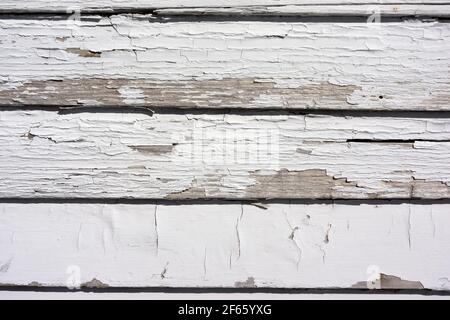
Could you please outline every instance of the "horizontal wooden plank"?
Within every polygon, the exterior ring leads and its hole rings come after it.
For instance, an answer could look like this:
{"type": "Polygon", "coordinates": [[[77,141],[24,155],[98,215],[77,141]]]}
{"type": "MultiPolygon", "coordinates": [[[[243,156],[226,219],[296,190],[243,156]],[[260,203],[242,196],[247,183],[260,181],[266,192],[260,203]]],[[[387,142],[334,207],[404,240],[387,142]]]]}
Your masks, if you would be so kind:
{"type": "Polygon", "coordinates": [[[313,16],[317,17],[328,16],[370,16],[375,14],[381,17],[405,17],[409,16],[441,18],[450,17],[450,2],[440,2],[428,4],[410,2],[390,4],[381,3],[377,4],[363,1],[357,4],[335,3],[322,4],[320,2],[309,1],[313,4],[290,4],[280,5],[280,3],[268,5],[258,5],[252,4],[229,6],[220,6],[209,3],[204,6],[195,5],[191,6],[164,6],[158,6],[154,3],[145,6],[145,3],[98,6],[90,5],[45,7],[37,6],[23,6],[19,5],[11,6],[0,4],[0,14],[20,14],[24,13],[68,14],[75,12],[83,14],[93,14],[108,15],[122,13],[150,13],[156,17],[187,16],[193,17],[208,16],[232,16],[236,17],[259,16],[275,16],[279,17],[304,16],[313,16]]]}
{"type": "Polygon", "coordinates": [[[234,115],[230,114],[156,114],[152,116],[141,114],[100,113],[60,114],[49,111],[2,111],[0,115],[0,197],[41,198],[132,198],[155,199],[251,199],[262,198],[293,199],[308,198],[335,199],[450,198],[450,118],[416,118],[271,114],[234,115]]]}
{"type": "Polygon", "coordinates": [[[127,0],[97,0],[93,1],[83,0],[62,0],[58,1],[54,0],[29,0],[25,2],[14,0],[3,0],[0,5],[0,11],[23,12],[37,12],[52,11],[65,12],[68,10],[80,9],[86,11],[103,11],[143,9],[174,8],[181,8],[210,7],[222,9],[253,7],[268,8],[280,6],[292,6],[321,5],[324,7],[331,5],[332,9],[340,6],[355,5],[360,5],[383,6],[384,4],[400,6],[409,4],[422,5],[431,5],[449,4],[450,2],[445,0],[367,0],[251,0],[222,0],[213,2],[206,0],[127,0]]]}
{"type": "Polygon", "coordinates": [[[326,204],[266,204],[266,210],[254,206],[237,204],[191,205],[59,204],[0,204],[0,285],[60,286],[107,287],[221,287],[246,288],[264,287],[275,288],[344,288],[423,289],[450,290],[450,232],[448,226],[450,219],[448,204],[419,205],[415,204],[358,205],[326,204]]]}
{"type": "MultiPolygon", "coordinates": [[[[154,9],[153,14],[157,16],[200,16],[204,15],[223,16],[277,16],[281,17],[306,16],[372,16],[375,20],[375,14],[379,14],[378,18],[385,17],[423,16],[430,17],[450,17],[450,4],[444,4],[437,5],[433,4],[428,5],[420,4],[372,4],[357,4],[347,5],[343,4],[329,5],[295,5],[261,6],[218,7],[168,8],[160,8],[154,9]]],[[[89,10],[89,12],[103,12],[98,10],[89,10]]]]}
{"type": "Polygon", "coordinates": [[[450,46],[450,24],[433,22],[402,22],[381,24],[309,22],[261,22],[251,21],[229,22],[150,22],[151,17],[143,15],[115,15],[82,22],[23,19],[0,19],[0,39],[2,46],[0,53],[0,105],[113,106],[217,108],[331,109],[394,110],[450,110],[449,58],[450,46]]]}

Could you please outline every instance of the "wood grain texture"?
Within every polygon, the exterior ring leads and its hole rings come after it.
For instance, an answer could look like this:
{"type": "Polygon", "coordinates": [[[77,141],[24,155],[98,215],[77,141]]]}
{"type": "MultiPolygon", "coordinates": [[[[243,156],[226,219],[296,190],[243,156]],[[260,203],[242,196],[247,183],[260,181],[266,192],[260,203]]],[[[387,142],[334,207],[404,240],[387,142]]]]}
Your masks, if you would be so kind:
{"type": "Polygon", "coordinates": [[[62,115],[49,111],[2,111],[0,115],[0,197],[41,198],[122,198],[177,199],[244,199],[269,198],[298,199],[302,198],[337,199],[448,198],[450,194],[450,119],[402,118],[273,114],[250,115],[156,114],[83,113],[62,115]]]}
{"type": "Polygon", "coordinates": [[[266,210],[254,206],[237,204],[213,205],[162,205],[46,204],[0,204],[0,281],[2,285],[64,286],[78,282],[87,288],[126,287],[217,287],[252,288],[256,287],[289,288],[361,288],[450,290],[449,277],[450,232],[448,227],[450,206],[446,204],[420,205],[400,204],[396,205],[286,204],[266,204],[266,210]]]}
{"type": "Polygon", "coordinates": [[[362,0],[257,0],[205,1],[161,0],[105,0],[20,1],[4,0],[0,5],[0,114],[0,198],[4,201],[54,201],[62,203],[0,203],[0,286],[53,286],[80,285],[85,288],[133,287],[161,287],[417,289],[450,290],[450,254],[449,204],[358,204],[353,202],[314,204],[300,204],[294,199],[450,199],[450,118],[403,113],[389,118],[361,112],[338,115],[305,115],[272,109],[450,111],[450,24],[444,18],[450,16],[449,1],[388,0],[379,5],[362,0]],[[382,23],[363,23],[356,20],[296,19],[307,16],[350,16],[395,17],[382,23]],[[83,200],[112,202],[116,199],[165,199],[154,204],[75,204],[83,200]],[[259,201],[252,205],[234,201],[190,205],[182,199],[223,199],[259,201]],[[173,111],[178,108],[219,109],[205,114],[200,111],[173,111]],[[223,109],[248,109],[234,114],[222,113],[223,109]],[[406,16],[419,16],[422,20],[401,20],[406,16]],[[267,204],[263,199],[289,199],[267,204]],[[82,10],[82,22],[72,12],[82,10]],[[125,113],[141,109],[145,113],[125,113]],[[111,113],[117,106],[122,113],[111,113]]]}
{"type": "Polygon", "coordinates": [[[0,19],[0,39],[2,46],[0,53],[0,106],[38,105],[73,106],[139,106],[150,107],[312,109],[413,110],[450,110],[449,54],[450,48],[450,24],[433,22],[405,22],[378,24],[348,23],[257,22],[253,21],[227,22],[149,22],[150,17],[143,15],[118,15],[110,17],[100,17],[79,24],[73,21],[0,19]]]}

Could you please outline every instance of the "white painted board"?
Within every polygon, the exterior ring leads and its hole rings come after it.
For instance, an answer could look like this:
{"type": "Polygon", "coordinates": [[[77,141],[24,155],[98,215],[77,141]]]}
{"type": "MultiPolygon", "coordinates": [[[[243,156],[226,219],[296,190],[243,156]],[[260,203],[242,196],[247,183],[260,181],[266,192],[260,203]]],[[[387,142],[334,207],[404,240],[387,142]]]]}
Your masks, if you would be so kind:
{"type": "Polygon", "coordinates": [[[352,288],[421,289],[450,290],[450,255],[449,204],[370,204],[352,205],[330,204],[268,204],[266,209],[246,204],[149,205],[115,204],[8,204],[0,205],[0,281],[1,285],[61,286],[81,284],[85,287],[219,287],[250,288],[257,287],[280,288],[352,288]]]}
{"type": "Polygon", "coordinates": [[[3,0],[0,6],[0,10],[37,12],[35,11],[63,11],[73,9],[91,10],[94,9],[108,10],[121,9],[146,9],[169,8],[190,8],[201,7],[224,8],[254,7],[269,8],[279,6],[297,6],[314,5],[326,7],[331,4],[334,7],[354,5],[369,5],[373,6],[389,4],[399,7],[410,4],[421,5],[439,5],[450,3],[444,0],[373,0],[287,0],[221,0],[212,2],[207,0],[127,0],[97,0],[93,1],[83,0],[62,0],[58,1],[54,0],[30,0],[26,1],[14,0],[3,0]]]}
{"type": "Polygon", "coordinates": [[[117,15],[109,17],[98,17],[91,21],[77,21],[38,19],[0,19],[0,39],[2,46],[0,53],[0,106],[42,105],[63,106],[131,106],[175,108],[223,108],[367,110],[402,110],[435,111],[449,110],[450,24],[433,21],[415,21],[383,23],[289,22],[246,21],[158,22],[145,15],[117,15]]]}
{"type": "Polygon", "coordinates": [[[254,199],[266,198],[287,199],[403,199],[420,198],[431,199],[448,198],[450,194],[450,123],[448,118],[437,118],[305,115],[285,114],[164,114],[116,113],[87,113],[59,114],[53,111],[2,111],[0,115],[0,198],[98,198],[173,199],[254,199]]]}

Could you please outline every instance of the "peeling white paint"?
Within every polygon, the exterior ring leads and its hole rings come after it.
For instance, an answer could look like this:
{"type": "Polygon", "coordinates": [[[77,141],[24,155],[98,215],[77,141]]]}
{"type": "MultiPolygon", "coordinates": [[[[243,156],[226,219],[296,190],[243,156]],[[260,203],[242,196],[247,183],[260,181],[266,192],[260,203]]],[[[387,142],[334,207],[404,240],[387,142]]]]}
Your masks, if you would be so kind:
{"type": "Polygon", "coordinates": [[[48,111],[2,111],[0,117],[0,197],[65,197],[172,198],[226,198],[231,199],[282,198],[447,198],[450,194],[450,123],[448,118],[426,118],[267,114],[251,115],[156,114],[152,116],[135,113],[86,113],[64,114],[48,111]],[[250,158],[249,151],[255,154],[250,158]]]}
{"type": "MultiPolygon", "coordinates": [[[[443,117],[379,116],[371,115],[349,116],[276,113],[201,114],[76,113],[59,114],[55,111],[0,111],[0,198],[59,198],[61,203],[0,203],[0,286],[66,286],[75,269],[77,284],[87,288],[131,287],[338,288],[364,288],[369,287],[450,290],[450,224],[449,204],[358,204],[354,202],[311,204],[263,202],[261,198],[356,199],[416,198],[433,199],[450,198],[450,119],[443,117]],[[86,204],[64,203],[66,198],[110,198],[169,199],[161,204],[86,204]],[[252,203],[229,202],[196,204],[169,201],[183,199],[259,199],[252,203]]],[[[78,22],[78,12],[66,21],[30,15],[0,19],[0,104],[5,106],[108,107],[128,106],[186,108],[288,109],[450,111],[450,25],[434,18],[450,16],[450,3],[437,0],[389,0],[370,2],[366,0],[234,0],[226,1],[156,0],[94,0],[28,1],[2,0],[0,13],[67,12],[85,10],[87,19],[78,22]],[[367,16],[374,13],[385,16],[427,16],[433,19],[382,23],[278,20],[252,21],[202,20],[198,15],[271,16],[367,16]],[[153,14],[112,14],[114,9],[153,9],[153,14]],[[189,15],[190,19],[170,20],[173,15],[189,15]]]]}
{"type": "Polygon", "coordinates": [[[4,79],[0,93],[0,104],[11,105],[29,104],[78,105],[81,96],[87,105],[125,105],[133,104],[170,107],[275,108],[353,109],[376,110],[447,110],[449,105],[449,80],[450,24],[433,21],[412,21],[383,23],[375,28],[366,23],[312,22],[225,21],[177,22],[149,22],[150,16],[124,14],[100,18],[100,21],[82,21],[82,29],[69,26],[63,21],[6,19],[0,21],[0,39],[2,43],[0,71],[0,79],[4,79]],[[81,47],[81,54],[60,54],[81,47]],[[59,88],[56,92],[43,90],[48,85],[59,88]]]}
{"type": "Polygon", "coordinates": [[[399,204],[368,205],[322,204],[283,204],[268,203],[266,210],[247,204],[157,205],[158,231],[154,229],[155,205],[95,204],[1,204],[0,234],[16,233],[16,242],[0,241],[0,265],[11,261],[8,270],[0,273],[0,283],[26,285],[35,282],[43,286],[66,286],[66,270],[69,265],[79,265],[82,283],[132,287],[158,286],[191,287],[234,287],[239,286],[309,288],[350,288],[356,283],[366,281],[371,275],[366,273],[369,266],[375,265],[382,273],[420,284],[429,289],[448,290],[450,242],[448,204],[419,205],[399,204]],[[431,207],[437,228],[434,237],[428,214],[431,207]],[[77,245],[80,223],[84,225],[82,246],[77,245]],[[411,231],[408,235],[408,217],[411,213],[411,231]],[[101,235],[108,229],[111,236],[106,239],[101,235]],[[293,227],[296,231],[294,238],[298,245],[293,244],[292,235],[293,227]],[[236,233],[236,221],[239,221],[239,238],[236,233]],[[409,247],[408,236],[414,244],[409,247]],[[349,220],[352,229],[346,228],[349,220]],[[397,220],[391,227],[391,219],[397,220]],[[302,250],[301,258],[298,247],[302,250]]]}
{"type": "MultiPolygon", "coordinates": [[[[258,9],[258,7],[266,7],[269,12],[272,6],[286,6],[281,11],[287,13],[296,11],[291,7],[309,5],[313,7],[320,7],[325,10],[321,4],[335,4],[335,8],[342,10],[337,12],[343,13],[346,6],[358,4],[364,6],[364,9],[371,8],[377,5],[394,4],[397,10],[401,10],[401,7],[410,4],[418,4],[415,12],[420,12],[420,5],[425,2],[422,0],[354,0],[349,1],[345,0],[246,0],[222,0],[213,2],[206,0],[100,0],[91,1],[85,0],[62,0],[58,1],[52,0],[27,0],[26,2],[18,4],[16,0],[3,0],[0,6],[1,10],[60,10],[69,8],[90,9],[137,8],[169,8],[173,10],[179,10],[186,8],[182,12],[194,12],[196,7],[203,7],[216,8],[216,10],[233,9],[237,12],[245,12],[258,9]]],[[[426,4],[444,4],[447,2],[440,0],[426,0],[426,4]]]]}

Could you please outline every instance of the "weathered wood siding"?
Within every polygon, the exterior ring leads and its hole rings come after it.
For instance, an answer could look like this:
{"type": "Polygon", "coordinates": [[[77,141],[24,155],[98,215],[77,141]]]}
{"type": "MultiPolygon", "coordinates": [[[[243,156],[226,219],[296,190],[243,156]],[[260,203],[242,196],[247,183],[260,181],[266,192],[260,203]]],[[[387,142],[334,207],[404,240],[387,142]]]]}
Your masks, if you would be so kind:
{"type": "Polygon", "coordinates": [[[301,198],[340,199],[448,198],[450,193],[450,119],[382,117],[274,114],[244,115],[222,114],[211,115],[197,114],[147,114],[88,113],[60,115],[51,111],[2,111],[0,115],[0,193],[2,197],[81,198],[198,199],[249,199],[270,198],[297,199],[301,198]]]}
{"type": "Polygon", "coordinates": [[[351,0],[236,0],[226,1],[158,0],[101,0],[23,1],[3,0],[0,4],[0,289],[8,286],[110,288],[142,287],[236,288],[304,288],[450,290],[450,89],[450,1],[392,0],[383,1],[351,0]]]}
{"type": "Polygon", "coordinates": [[[60,286],[79,283],[87,287],[158,287],[233,287],[342,288],[427,289],[449,290],[450,251],[449,204],[419,205],[400,204],[394,205],[269,204],[266,209],[237,203],[209,205],[176,205],[28,204],[3,204],[0,209],[0,282],[5,285],[60,286]],[[382,273],[381,281],[375,276],[382,273]]]}
{"type": "Polygon", "coordinates": [[[298,6],[313,5],[326,11],[325,7],[331,4],[333,8],[353,5],[380,6],[387,4],[394,5],[399,8],[403,6],[412,4],[420,6],[449,4],[449,1],[437,0],[337,0],[218,0],[213,2],[208,0],[104,0],[62,0],[58,1],[34,0],[21,1],[19,0],[3,0],[0,5],[0,9],[14,12],[29,11],[29,12],[73,9],[77,8],[87,10],[102,10],[125,9],[129,11],[137,9],[161,9],[159,8],[184,9],[207,7],[227,10],[235,8],[242,13],[247,13],[241,9],[244,7],[267,8],[283,6],[298,6]]]}
{"type": "MultiPolygon", "coordinates": [[[[438,4],[386,4],[387,2],[382,4],[349,4],[321,5],[313,4],[260,6],[255,5],[251,5],[235,7],[201,7],[185,8],[181,7],[177,8],[158,8],[152,11],[153,15],[160,17],[181,16],[202,16],[209,15],[228,16],[232,15],[241,16],[262,16],[305,17],[309,16],[316,17],[330,16],[337,17],[366,16],[371,16],[377,13],[380,17],[425,17],[430,16],[436,18],[450,17],[450,5],[442,2],[438,4]]],[[[89,12],[106,13],[108,9],[92,9],[86,8],[85,11],[89,12]]],[[[119,8],[109,8],[113,12],[118,12],[124,10],[119,8]]]]}
{"type": "Polygon", "coordinates": [[[449,110],[450,86],[449,78],[450,66],[450,24],[433,21],[398,22],[382,24],[319,22],[261,22],[257,21],[151,22],[148,15],[116,15],[75,23],[65,20],[31,19],[12,19],[0,20],[0,38],[3,48],[0,53],[0,105],[12,106],[29,105],[75,106],[124,106],[206,108],[230,108],[392,110],[449,110]]]}

